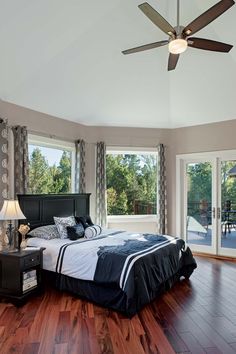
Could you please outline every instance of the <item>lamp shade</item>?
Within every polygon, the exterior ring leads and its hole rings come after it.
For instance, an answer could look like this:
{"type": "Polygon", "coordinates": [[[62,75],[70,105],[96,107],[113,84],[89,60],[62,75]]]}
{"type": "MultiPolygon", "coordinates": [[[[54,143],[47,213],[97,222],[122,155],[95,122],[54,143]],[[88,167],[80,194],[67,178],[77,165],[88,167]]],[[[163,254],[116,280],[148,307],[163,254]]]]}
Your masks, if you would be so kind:
{"type": "Polygon", "coordinates": [[[26,218],[21,210],[21,209],[19,205],[18,200],[5,200],[1,211],[0,212],[0,220],[15,220],[26,219],[26,218]]]}

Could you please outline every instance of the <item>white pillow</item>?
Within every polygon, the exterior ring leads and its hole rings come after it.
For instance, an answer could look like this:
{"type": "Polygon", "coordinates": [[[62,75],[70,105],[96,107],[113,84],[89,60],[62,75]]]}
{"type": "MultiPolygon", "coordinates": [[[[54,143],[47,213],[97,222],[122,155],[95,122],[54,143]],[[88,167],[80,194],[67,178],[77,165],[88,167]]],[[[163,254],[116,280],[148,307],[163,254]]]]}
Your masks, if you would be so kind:
{"type": "Polygon", "coordinates": [[[102,233],[102,229],[101,226],[97,225],[92,225],[94,226],[90,226],[85,229],[84,236],[85,238],[90,239],[97,236],[98,235],[102,233]]]}
{"type": "Polygon", "coordinates": [[[76,225],[76,221],[73,215],[68,217],[54,217],[54,221],[58,231],[61,239],[64,239],[68,237],[67,231],[67,227],[76,225]]]}

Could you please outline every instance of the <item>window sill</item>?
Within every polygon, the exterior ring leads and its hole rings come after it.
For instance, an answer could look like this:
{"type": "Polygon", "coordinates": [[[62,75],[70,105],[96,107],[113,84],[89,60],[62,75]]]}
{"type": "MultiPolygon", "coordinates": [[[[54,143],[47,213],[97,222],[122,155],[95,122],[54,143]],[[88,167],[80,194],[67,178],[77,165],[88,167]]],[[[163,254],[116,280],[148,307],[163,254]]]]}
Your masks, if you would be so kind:
{"type": "Polygon", "coordinates": [[[116,215],[114,216],[108,216],[107,219],[108,223],[137,223],[144,223],[157,222],[157,216],[155,215],[116,215]]]}

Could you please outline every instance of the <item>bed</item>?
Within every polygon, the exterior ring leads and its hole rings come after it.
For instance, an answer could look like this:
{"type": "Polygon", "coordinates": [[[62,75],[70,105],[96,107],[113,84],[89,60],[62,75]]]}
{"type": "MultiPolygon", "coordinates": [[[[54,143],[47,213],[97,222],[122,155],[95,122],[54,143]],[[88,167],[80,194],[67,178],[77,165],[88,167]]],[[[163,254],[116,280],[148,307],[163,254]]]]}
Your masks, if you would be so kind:
{"type": "MultiPolygon", "coordinates": [[[[190,250],[182,239],[165,235],[153,235],[146,233],[133,233],[120,230],[104,229],[101,234],[91,239],[81,239],[74,241],[67,239],[58,239],[46,240],[34,237],[28,239],[28,246],[45,247],[43,263],[44,270],[55,282],[58,289],[70,292],[104,307],[118,311],[130,317],[134,315],[145,305],[155,299],[158,295],[171,288],[173,284],[183,276],[188,279],[197,266],[190,250]]],[[[70,216],[84,216],[89,215],[89,204],[90,194],[67,194],[65,195],[19,195],[18,197],[21,208],[32,229],[45,225],[50,225],[54,223],[53,216],[61,217],[70,216]]]]}

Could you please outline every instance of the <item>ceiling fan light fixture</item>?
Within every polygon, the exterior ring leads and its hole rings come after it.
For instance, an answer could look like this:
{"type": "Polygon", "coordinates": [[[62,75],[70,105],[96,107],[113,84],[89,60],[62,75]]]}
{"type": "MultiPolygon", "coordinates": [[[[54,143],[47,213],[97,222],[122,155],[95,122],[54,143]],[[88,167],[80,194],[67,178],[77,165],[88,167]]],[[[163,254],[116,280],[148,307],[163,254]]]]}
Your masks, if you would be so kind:
{"type": "Polygon", "coordinates": [[[180,0],[177,0],[177,25],[174,27],[158,12],[150,5],[146,2],[142,3],[138,7],[144,14],[147,18],[163,32],[169,36],[168,39],[132,48],[122,51],[123,54],[129,54],[143,51],[160,47],[168,44],[169,50],[168,71],[175,70],[180,54],[184,52],[188,46],[194,48],[217,52],[227,53],[231,50],[233,46],[229,44],[208,39],[193,37],[191,36],[193,35],[205,27],[220,16],[231,7],[235,4],[236,0],[221,0],[196,18],[185,27],[180,24],[180,0]]]}
{"type": "Polygon", "coordinates": [[[187,41],[185,39],[177,38],[178,39],[171,40],[169,43],[169,52],[173,54],[180,54],[182,53],[187,49],[188,45],[187,41]]]}

